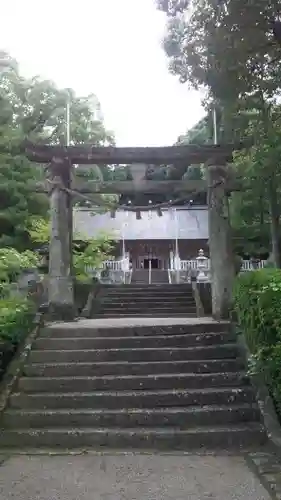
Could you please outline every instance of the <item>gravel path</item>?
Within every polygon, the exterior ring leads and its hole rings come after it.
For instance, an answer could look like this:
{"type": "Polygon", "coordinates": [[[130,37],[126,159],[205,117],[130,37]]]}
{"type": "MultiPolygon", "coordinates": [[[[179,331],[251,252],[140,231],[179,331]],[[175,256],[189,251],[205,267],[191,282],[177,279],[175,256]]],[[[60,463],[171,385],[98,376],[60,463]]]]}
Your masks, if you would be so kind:
{"type": "Polygon", "coordinates": [[[258,479],[248,467],[243,457],[239,456],[161,455],[162,454],[148,455],[135,453],[131,454],[43,456],[14,456],[3,462],[0,468],[0,499],[41,500],[209,500],[270,500],[270,497],[258,479]]]}

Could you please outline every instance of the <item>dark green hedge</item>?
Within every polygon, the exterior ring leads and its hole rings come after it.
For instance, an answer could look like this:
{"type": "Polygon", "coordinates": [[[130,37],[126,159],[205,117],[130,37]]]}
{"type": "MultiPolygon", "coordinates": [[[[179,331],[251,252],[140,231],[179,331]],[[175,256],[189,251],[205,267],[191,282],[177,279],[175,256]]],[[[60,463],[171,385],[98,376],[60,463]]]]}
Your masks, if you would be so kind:
{"type": "Polygon", "coordinates": [[[7,299],[0,299],[0,381],[7,367],[14,355],[20,342],[24,339],[31,330],[33,326],[33,322],[35,311],[34,304],[26,299],[16,298],[11,298],[7,299]]]}
{"type": "Polygon", "coordinates": [[[35,311],[35,307],[33,303],[27,299],[17,298],[7,298],[5,299],[0,299],[0,342],[3,343],[18,344],[26,335],[31,329],[35,311]]]}
{"type": "Polygon", "coordinates": [[[252,370],[263,374],[271,394],[274,400],[279,417],[281,417],[281,270],[268,268],[241,274],[236,279],[234,290],[234,308],[236,312],[239,326],[245,335],[250,350],[252,354],[251,363],[252,370]]]}

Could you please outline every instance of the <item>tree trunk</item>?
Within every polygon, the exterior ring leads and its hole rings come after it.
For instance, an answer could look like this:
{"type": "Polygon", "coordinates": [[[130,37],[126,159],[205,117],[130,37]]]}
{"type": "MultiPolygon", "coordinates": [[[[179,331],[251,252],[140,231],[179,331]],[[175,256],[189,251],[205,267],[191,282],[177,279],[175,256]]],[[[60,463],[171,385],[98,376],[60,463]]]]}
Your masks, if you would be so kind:
{"type": "MultiPolygon", "coordinates": [[[[271,222],[271,232],[272,254],[272,261],[275,267],[280,268],[281,266],[281,256],[279,246],[279,240],[280,228],[279,219],[280,215],[279,211],[277,191],[277,181],[275,173],[277,164],[273,163],[270,168],[268,183],[269,209],[270,216],[271,222]]],[[[261,90],[261,104],[262,102],[261,110],[263,121],[265,136],[269,137],[272,132],[272,122],[270,118],[271,105],[267,103],[261,90]]]]}
{"type": "Polygon", "coordinates": [[[51,172],[53,187],[50,197],[50,206],[51,228],[49,255],[49,285],[48,289],[49,297],[49,310],[52,320],[72,321],[75,317],[73,282],[71,271],[71,263],[72,259],[71,242],[70,217],[69,212],[71,208],[71,204],[69,200],[70,195],[58,186],[68,187],[70,184],[69,176],[70,172],[69,164],[58,159],[54,159],[51,166],[51,172]]]}
{"type": "Polygon", "coordinates": [[[272,176],[269,181],[268,186],[269,204],[269,208],[271,223],[271,230],[272,252],[272,260],[275,267],[280,268],[281,266],[281,254],[279,244],[280,227],[279,218],[279,209],[277,195],[277,190],[276,185],[275,176],[272,176]]]}
{"type": "Polygon", "coordinates": [[[206,168],[206,174],[208,185],[208,207],[209,229],[209,243],[211,266],[212,292],[212,314],[215,319],[228,319],[232,300],[232,294],[233,282],[235,274],[234,257],[232,248],[231,235],[227,202],[223,185],[219,184],[220,177],[215,167],[211,166],[206,168]]]}

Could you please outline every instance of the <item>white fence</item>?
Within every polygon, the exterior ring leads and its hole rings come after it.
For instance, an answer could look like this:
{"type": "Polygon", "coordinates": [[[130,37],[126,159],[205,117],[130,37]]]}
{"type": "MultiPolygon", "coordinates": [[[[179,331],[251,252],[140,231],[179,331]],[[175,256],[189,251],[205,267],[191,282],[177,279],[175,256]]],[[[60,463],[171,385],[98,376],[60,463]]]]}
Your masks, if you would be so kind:
{"type": "Polygon", "coordinates": [[[86,272],[90,274],[94,274],[98,271],[101,272],[105,270],[114,271],[128,271],[130,270],[130,266],[129,259],[125,258],[124,259],[116,260],[107,260],[103,262],[101,268],[99,269],[95,269],[89,266],[86,268],[86,272]]]}
{"type": "MultiPolygon", "coordinates": [[[[173,281],[178,283],[185,282],[190,282],[192,278],[199,282],[210,282],[211,278],[211,263],[209,258],[205,257],[203,250],[199,250],[198,258],[194,259],[188,260],[173,259],[171,267],[169,271],[169,282],[173,281]]],[[[263,268],[266,264],[267,260],[243,260],[241,266],[240,272],[245,272],[263,268]]]]}
{"type": "Polygon", "coordinates": [[[117,260],[108,260],[104,261],[100,269],[95,269],[89,266],[86,268],[86,272],[93,276],[96,276],[101,282],[121,284],[127,284],[131,283],[132,271],[130,268],[130,263],[128,258],[117,260]]]}
{"type": "MultiPolygon", "coordinates": [[[[264,268],[267,261],[266,260],[262,260],[255,262],[254,262],[250,260],[243,260],[242,262],[241,271],[250,271],[252,270],[264,268]]],[[[197,259],[192,259],[194,260],[180,260],[180,269],[181,271],[196,270],[198,269],[198,263],[197,259]]],[[[205,269],[209,271],[210,271],[210,259],[206,259],[206,264],[204,264],[205,269]]],[[[172,269],[175,270],[177,269],[172,269]]]]}
{"type": "MultiPolygon", "coordinates": [[[[210,259],[205,256],[203,250],[200,250],[197,258],[189,260],[181,260],[177,258],[172,259],[168,273],[169,283],[176,283],[190,282],[192,278],[199,282],[210,282],[211,278],[210,271],[210,259]]],[[[128,257],[118,260],[108,260],[104,261],[101,269],[95,269],[88,267],[86,270],[90,275],[98,277],[101,281],[118,284],[126,283],[127,284],[131,283],[132,275],[132,271],[128,257]]],[[[242,272],[263,268],[267,262],[264,260],[256,261],[250,260],[242,260],[241,271],[242,272]]],[[[150,271],[150,275],[149,284],[151,281],[151,268],[150,271]]]]}

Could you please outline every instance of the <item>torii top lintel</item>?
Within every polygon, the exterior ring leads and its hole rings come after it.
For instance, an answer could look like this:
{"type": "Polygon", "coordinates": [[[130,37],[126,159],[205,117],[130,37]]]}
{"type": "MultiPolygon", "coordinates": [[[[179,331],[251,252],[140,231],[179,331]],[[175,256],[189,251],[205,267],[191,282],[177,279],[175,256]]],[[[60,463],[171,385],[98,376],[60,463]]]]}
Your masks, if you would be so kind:
{"type": "Polygon", "coordinates": [[[232,161],[232,154],[234,150],[242,149],[243,145],[239,144],[209,145],[185,145],[162,147],[98,147],[90,145],[60,146],[44,145],[40,145],[27,142],[25,146],[25,151],[28,158],[32,161],[39,163],[50,163],[54,158],[67,160],[72,164],[121,164],[142,163],[159,165],[164,164],[173,164],[184,163],[188,165],[205,163],[206,164],[221,165],[232,161]]]}

